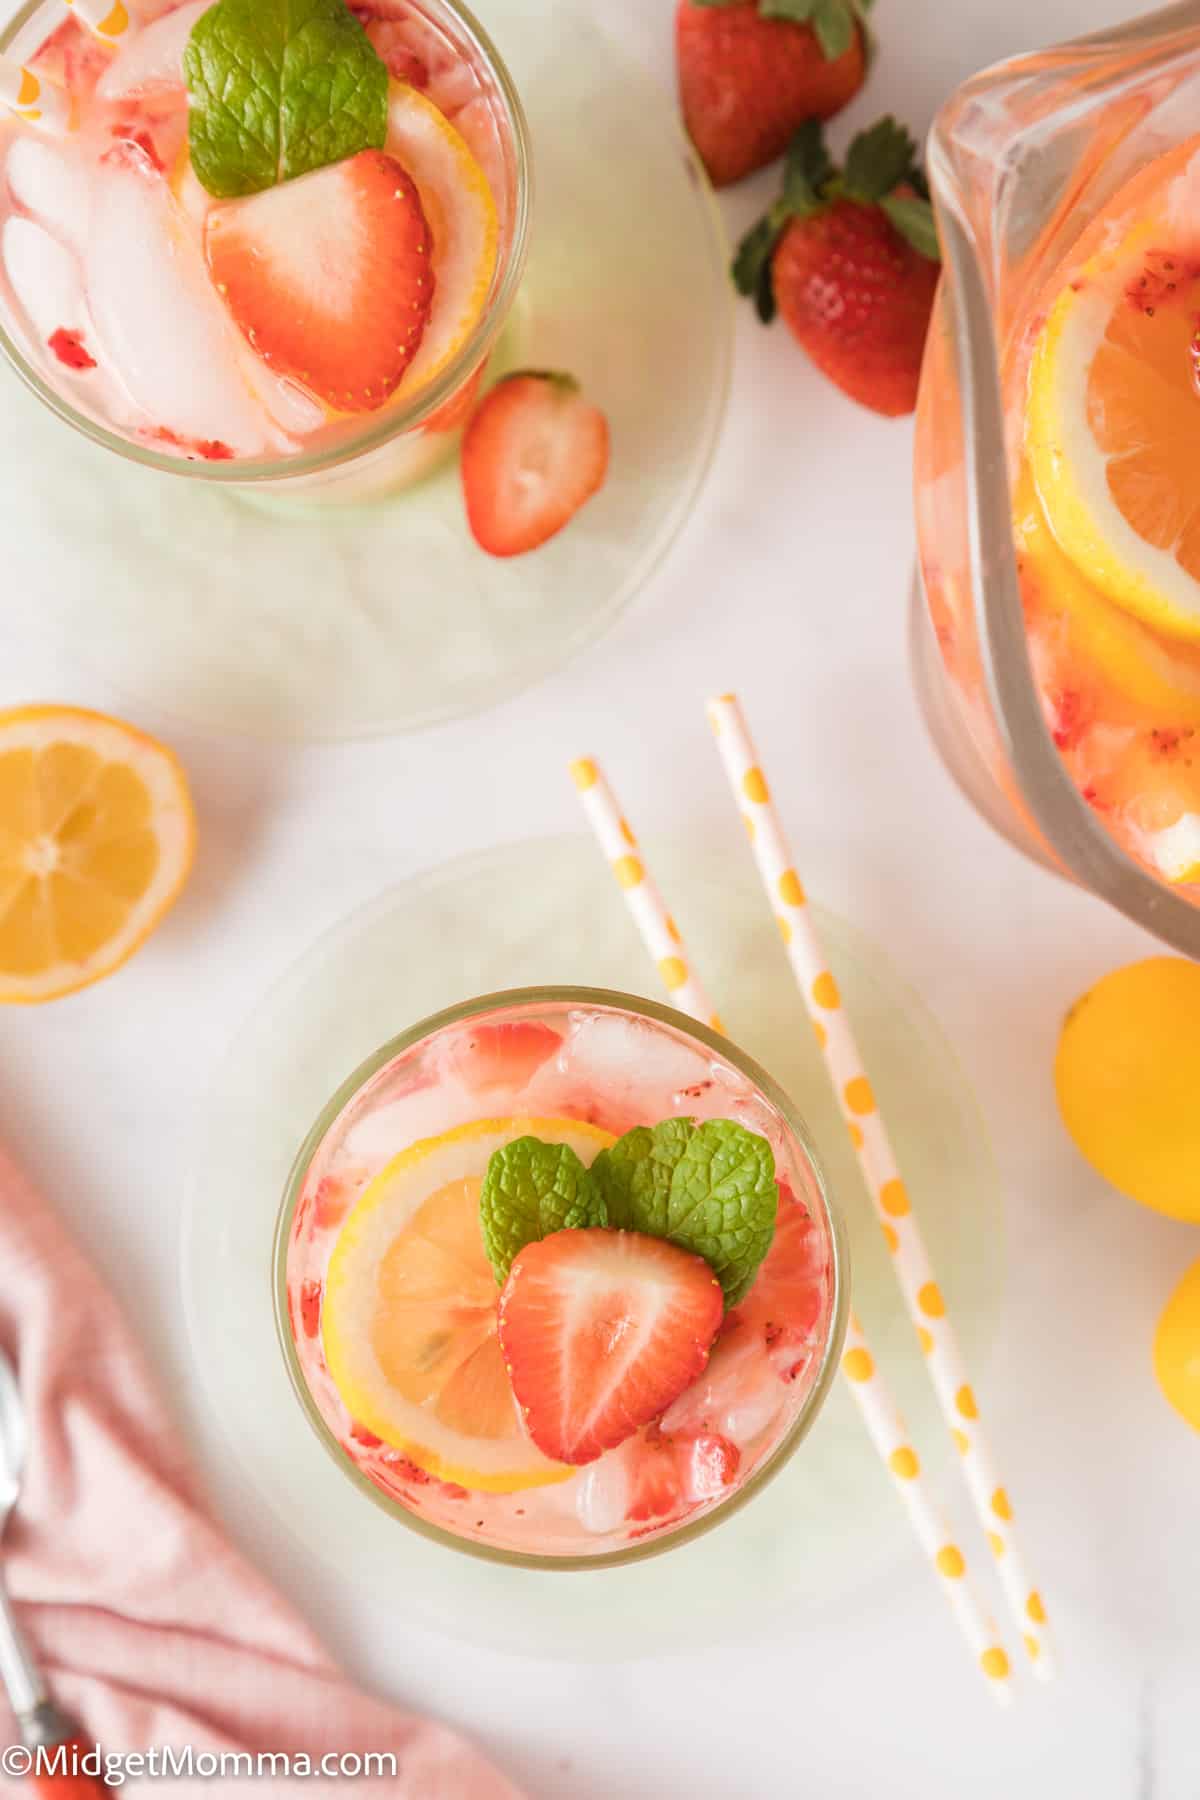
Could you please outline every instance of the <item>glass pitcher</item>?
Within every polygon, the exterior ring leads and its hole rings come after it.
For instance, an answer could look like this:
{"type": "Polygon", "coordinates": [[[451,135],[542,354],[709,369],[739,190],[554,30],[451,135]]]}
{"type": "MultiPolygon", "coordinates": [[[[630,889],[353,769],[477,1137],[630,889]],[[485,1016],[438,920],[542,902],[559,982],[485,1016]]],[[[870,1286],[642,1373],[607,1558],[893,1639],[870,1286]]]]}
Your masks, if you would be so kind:
{"type": "MultiPolygon", "coordinates": [[[[1095,242],[1127,184],[1154,160],[1195,138],[1200,120],[1200,0],[1185,0],[1162,11],[1069,44],[1002,64],[968,81],[942,109],[931,132],[928,167],[943,243],[945,270],[926,353],[916,426],[916,508],[919,557],[911,636],[915,681],[929,728],[949,769],[980,812],[1019,848],[1099,895],[1176,948],[1200,959],[1200,865],[1164,870],[1116,831],[1095,793],[1069,768],[1030,643],[1014,527],[1013,490],[1022,454],[1023,388],[1012,375],[1043,324],[1042,295],[1070,276],[1075,249],[1095,242]]],[[[1165,634],[1145,632],[1146,651],[1171,671],[1200,658],[1200,651],[1165,634]]]]}

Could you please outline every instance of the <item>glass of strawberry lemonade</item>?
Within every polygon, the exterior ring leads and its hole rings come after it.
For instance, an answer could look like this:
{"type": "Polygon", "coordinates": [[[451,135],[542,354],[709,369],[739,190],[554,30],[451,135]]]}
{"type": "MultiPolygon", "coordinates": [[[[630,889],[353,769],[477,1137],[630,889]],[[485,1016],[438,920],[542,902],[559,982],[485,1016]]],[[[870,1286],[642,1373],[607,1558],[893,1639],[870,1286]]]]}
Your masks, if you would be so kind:
{"type": "Polygon", "coordinates": [[[831,1382],[847,1314],[846,1250],[802,1123],[767,1075],[720,1035],[648,1001],[591,989],[543,988],[476,999],[418,1024],[373,1055],[330,1101],[299,1152],[277,1224],[275,1314],[294,1389],[321,1441],[362,1490],[399,1520],[459,1550],[537,1567],[597,1566],[654,1553],[697,1534],[751,1496],[805,1437],[831,1382]]]}
{"type": "Polygon", "coordinates": [[[64,19],[58,0],[26,6],[0,34],[0,344],[25,382],[62,418],[107,448],[146,466],[273,495],[358,500],[394,491],[424,474],[454,447],[522,275],[529,203],[526,128],[512,82],[481,28],[454,0],[115,0],[84,0],[64,19]]]}

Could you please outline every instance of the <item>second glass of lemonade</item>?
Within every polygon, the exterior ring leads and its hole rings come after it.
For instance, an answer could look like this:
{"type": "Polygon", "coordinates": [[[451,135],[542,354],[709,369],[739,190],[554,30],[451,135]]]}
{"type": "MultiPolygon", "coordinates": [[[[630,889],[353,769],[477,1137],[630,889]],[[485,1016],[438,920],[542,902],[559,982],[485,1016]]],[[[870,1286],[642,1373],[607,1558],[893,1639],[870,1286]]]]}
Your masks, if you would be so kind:
{"type": "Polygon", "coordinates": [[[0,64],[29,104],[0,110],[0,346],[24,381],[59,417],[112,452],[153,469],[270,498],[355,502],[387,496],[421,478],[453,451],[521,281],[529,220],[530,168],[525,119],[510,77],[484,30],[456,0],[332,0],[323,38],[331,67],[309,72],[336,85],[346,73],[336,58],[368,62],[384,140],[283,180],[259,169],[247,178],[269,186],[227,186],[194,156],[196,98],[186,76],[213,0],[128,0],[95,31],[53,0],[35,0],[0,30],[0,64]]]}
{"type": "MultiPolygon", "coordinates": [[[[521,990],[469,1002],[415,1026],[374,1055],[331,1100],[298,1155],[277,1225],[275,1282],[279,1336],[294,1388],[318,1436],[353,1481],[399,1521],[462,1551],[541,1568],[599,1567],[654,1553],[694,1536],[739,1506],[799,1447],[828,1392],[845,1326],[848,1289],[845,1244],[802,1122],[769,1077],[725,1039],[663,1006],[596,989],[521,990]],[[685,1132],[716,1120],[750,1133],[773,1165],[777,1199],[771,1243],[746,1289],[723,1312],[718,1291],[705,1362],[663,1410],[572,1465],[547,1456],[534,1439],[516,1395],[500,1287],[481,1228],[481,1188],[493,1156],[521,1139],[566,1146],[586,1167],[637,1127],[676,1128],[685,1132]]],[[[607,1258],[635,1233],[564,1229],[531,1248],[577,1258],[566,1312],[610,1280],[615,1290],[597,1315],[614,1344],[641,1322],[627,1315],[607,1258]]],[[[642,1236],[638,1243],[699,1271],[700,1287],[714,1279],[701,1260],[642,1236]]],[[[556,1350],[562,1310],[545,1312],[546,1362],[556,1350]]],[[[646,1360],[673,1352],[669,1329],[640,1352],[646,1360]]]]}

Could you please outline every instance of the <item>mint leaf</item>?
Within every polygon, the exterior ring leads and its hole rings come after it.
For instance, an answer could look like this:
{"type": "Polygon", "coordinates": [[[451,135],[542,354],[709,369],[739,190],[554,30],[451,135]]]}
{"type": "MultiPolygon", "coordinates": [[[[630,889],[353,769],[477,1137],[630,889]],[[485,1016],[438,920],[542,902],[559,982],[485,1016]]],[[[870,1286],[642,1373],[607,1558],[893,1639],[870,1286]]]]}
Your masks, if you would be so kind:
{"type": "Polygon", "coordinates": [[[486,1251],[499,1283],[504,1284],[514,1257],[527,1244],[563,1230],[607,1225],[606,1207],[597,1186],[575,1152],[566,1145],[546,1143],[529,1135],[512,1141],[491,1156],[481,1189],[480,1218],[486,1251]]]}
{"type": "Polygon", "coordinates": [[[736,1306],[749,1289],[773,1238],[778,1195],[773,1154],[767,1140],[730,1120],[709,1120],[698,1126],[686,1118],[672,1118],[652,1128],[636,1127],[597,1158],[591,1174],[604,1200],[610,1225],[656,1236],[705,1258],[721,1283],[727,1307],[736,1306]]]}
{"type": "Polygon", "coordinates": [[[727,1309],[736,1306],[749,1290],[773,1239],[778,1198],[773,1151],[765,1139],[730,1120],[708,1120],[697,1128],[673,1173],[670,1192],[668,1240],[706,1258],[723,1288],[727,1309]]]}
{"type": "Polygon", "coordinates": [[[192,164],[205,189],[220,199],[251,194],[371,148],[382,148],[387,136],[388,72],[358,21],[342,0],[220,0],[196,22],[184,55],[184,73],[190,96],[189,139],[192,164]]]}
{"type": "Polygon", "coordinates": [[[665,1238],[669,1230],[669,1197],[673,1174],[696,1129],[689,1118],[670,1118],[651,1128],[643,1126],[626,1133],[616,1144],[600,1152],[590,1171],[607,1209],[609,1224],[616,1228],[638,1231],[665,1238]]]}
{"type": "Polygon", "coordinates": [[[922,255],[933,261],[940,261],[940,246],[932,208],[926,197],[895,195],[881,201],[882,209],[900,234],[922,255]]]}

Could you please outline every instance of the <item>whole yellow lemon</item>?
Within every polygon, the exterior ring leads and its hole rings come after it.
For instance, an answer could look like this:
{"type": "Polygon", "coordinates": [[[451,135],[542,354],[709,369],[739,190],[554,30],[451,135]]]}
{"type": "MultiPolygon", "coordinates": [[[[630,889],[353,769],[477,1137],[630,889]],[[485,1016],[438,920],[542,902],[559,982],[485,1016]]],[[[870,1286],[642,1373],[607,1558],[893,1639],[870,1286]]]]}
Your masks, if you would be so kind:
{"type": "Polygon", "coordinates": [[[1188,1270],[1174,1291],[1159,1321],[1153,1348],[1155,1373],[1166,1399],[1194,1429],[1200,1431],[1200,1263],[1199,1259],[1188,1270]]]}
{"type": "Polygon", "coordinates": [[[1068,1013],[1061,1032],[1055,1064],[1055,1083],[1061,1116],[1079,1151],[1113,1186],[1140,1203],[1178,1219],[1200,1222],[1200,964],[1163,955],[1123,967],[1102,978],[1068,1013]]]}

